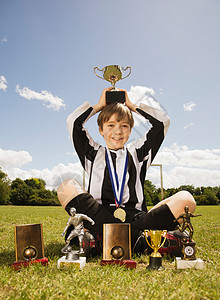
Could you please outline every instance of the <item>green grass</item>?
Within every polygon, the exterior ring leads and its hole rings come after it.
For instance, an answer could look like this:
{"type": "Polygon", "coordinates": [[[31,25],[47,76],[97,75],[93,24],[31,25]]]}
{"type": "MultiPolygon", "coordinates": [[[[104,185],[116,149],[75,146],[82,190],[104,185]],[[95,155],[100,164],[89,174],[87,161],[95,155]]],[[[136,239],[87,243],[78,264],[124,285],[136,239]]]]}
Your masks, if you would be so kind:
{"type": "Polygon", "coordinates": [[[163,258],[164,270],[159,272],[146,270],[148,262],[148,256],[134,257],[138,264],[136,269],[128,269],[118,266],[99,266],[100,258],[94,259],[88,262],[85,267],[79,270],[74,269],[64,270],[57,269],[57,260],[62,256],[61,249],[64,244],[64,240],[61,235],[69,215],[60,207],[28,207],[0,206],[0,299],[7,299],[220,299],[219,263],[220,257],[219,237],[220,227],[219,223],[220,215],[220,206],[197,207],[196,213],[202,213],[202,217],[192,219],[195,231],[193,238],[197,244],[197,257],[203,259],[206,267],[202,270],[189,269],[185,270],[176,270],[172,258],[163,258]],[[17,271],[13,271],[10,266],[15,260],[14,233],[14,225],[33,224],[42,222],[43,226],[45,255],[49,260],[49,266],[36,265],[17,271]]]}

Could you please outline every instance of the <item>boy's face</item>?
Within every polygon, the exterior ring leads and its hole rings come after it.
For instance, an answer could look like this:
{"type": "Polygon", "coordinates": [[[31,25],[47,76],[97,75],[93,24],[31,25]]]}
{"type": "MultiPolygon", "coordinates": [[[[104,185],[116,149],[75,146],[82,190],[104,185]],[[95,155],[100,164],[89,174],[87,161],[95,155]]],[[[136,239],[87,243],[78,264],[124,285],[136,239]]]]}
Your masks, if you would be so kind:
{"type": "Polygon", "coordinates": [[[102,136],[103,136],[107,146],[109,149],[116,150],[123,148],[125,144],[128,140],[130,136],[131,132],[130,124],[129,123],[127,119],[119,121],[118,122],[118,118],[117,114],[113,114],[108,121],[103,123],[103,127],[102,130],[99,126],[99,131],[102,136]]]}

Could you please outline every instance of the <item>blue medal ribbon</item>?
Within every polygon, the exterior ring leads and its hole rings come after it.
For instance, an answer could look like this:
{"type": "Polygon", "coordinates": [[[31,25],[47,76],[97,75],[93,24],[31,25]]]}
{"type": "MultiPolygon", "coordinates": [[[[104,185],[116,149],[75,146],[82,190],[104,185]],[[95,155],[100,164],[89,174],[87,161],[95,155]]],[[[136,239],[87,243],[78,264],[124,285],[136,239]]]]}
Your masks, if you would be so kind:
{"type": "Polygon", "coordinates": [[[117,172],[116,171],[113,164],[112,159],[110,152],[108,148],[106,148],[106,161],[108,168],[111,182],[113,191],[114,194],[116,207],[118,207],[120,206],[122,202],[123,194],[125,183],[126,176],[128,163],[128,153],[126,148],[126,154],[124,166],[123,176],[121,182],[121,187],[120,185],[117,172]]]}

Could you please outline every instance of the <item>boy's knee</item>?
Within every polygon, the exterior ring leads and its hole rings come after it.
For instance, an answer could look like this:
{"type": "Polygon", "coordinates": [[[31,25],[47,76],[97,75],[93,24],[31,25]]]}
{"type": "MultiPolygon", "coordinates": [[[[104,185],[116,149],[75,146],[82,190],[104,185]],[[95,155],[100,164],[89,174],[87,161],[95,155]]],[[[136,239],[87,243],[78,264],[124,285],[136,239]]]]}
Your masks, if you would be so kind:
{"type": "Polygon", "coordinates": [[[74,198],[80,194],[85,193],[87,192],[80,186],[80,185],[76,180],[72,179],[66,179],[68,180],[64,180],[60,185],[57,190],[57,195],[60,202],[63,207],[65,208],[69,202],[70,201],[74,198]]]}
{"type": "Polygon", "coordinates": [[[178,200],[182,202],[182,204],[184,207],[187,206],[189,207],[189,211],[191,212],[195,211],[196,207],[196,202],[194,198],[191,193],[187,192],[189,191],[182,190],[184,191],[181,191],[177,193],[178,197],[178,200]]]}

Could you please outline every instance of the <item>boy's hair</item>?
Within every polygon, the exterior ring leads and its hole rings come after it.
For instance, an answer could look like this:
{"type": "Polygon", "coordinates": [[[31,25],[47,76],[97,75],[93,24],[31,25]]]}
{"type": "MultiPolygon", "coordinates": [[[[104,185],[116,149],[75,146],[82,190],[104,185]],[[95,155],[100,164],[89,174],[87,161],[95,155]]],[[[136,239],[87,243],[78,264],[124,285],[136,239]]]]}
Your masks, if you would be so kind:
{"type": "Polygon", "coordinates": [[[102,130],[104,122],[106,122],[110,119],[112,115],[116,113],[118,116],[118,120],[116,121],[120,121],[124,119],[127,119],[131,128],[133,127],[134,123],[134,121],[132,113],[128,107],[121,103],[113,103],[106,105],[103,109],[98,116],[97,123],[98,121],[98,125],[102,130]]]}

